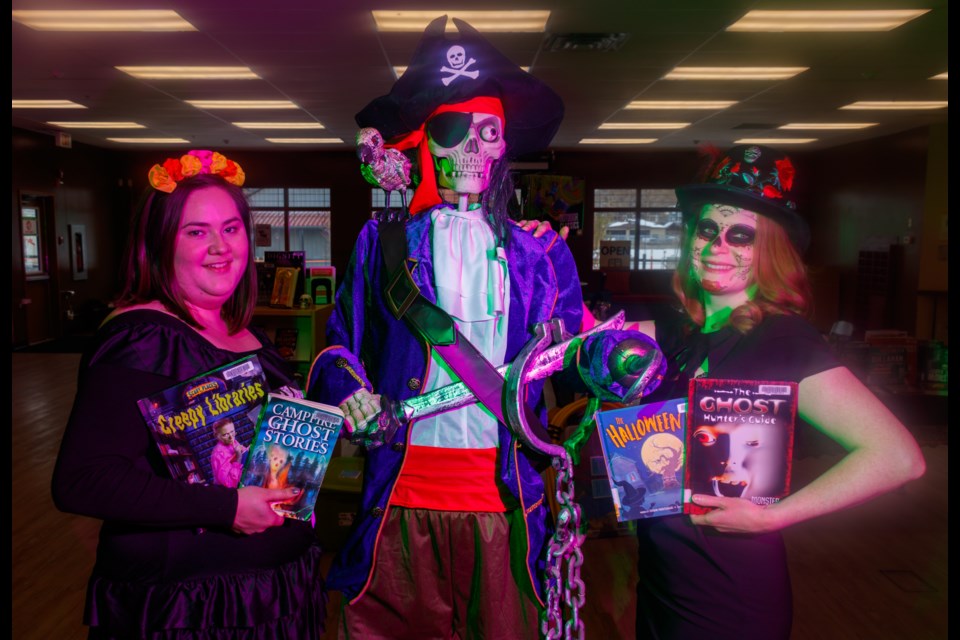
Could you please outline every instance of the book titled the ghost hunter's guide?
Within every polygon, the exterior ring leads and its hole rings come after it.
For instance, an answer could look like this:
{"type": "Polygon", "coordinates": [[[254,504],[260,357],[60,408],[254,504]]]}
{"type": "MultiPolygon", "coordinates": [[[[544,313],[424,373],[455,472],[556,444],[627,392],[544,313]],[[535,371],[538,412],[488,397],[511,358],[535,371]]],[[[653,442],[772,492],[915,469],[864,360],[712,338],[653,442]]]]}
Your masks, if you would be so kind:
{"type": "Polygon", "coordinates": [[[596,412],[596,421],[617,519],[621,522],[683,513],[683,494],[682,489],[687,397],[596,412]]]}
{"type": "Polygon", "coordinates": [[[275,504],[274,509],[284,517],[308,521],[313,514],[320,487],[327,469],[344,420],[344,413],[337,407],[304,399],[269,394],[258,418],[256,430],[239,483],[240,487],[251,486],[274,488],[299,487],[301,491],[293,502],[275,504]]]}
{"type": "MultiPolygon", "coordinates": [[[[223,427],[230,431],[228,422],[232,423],[235,441],[244,447],[251,442],[257,418],[266,399],[268,388],[265,374],[257,355],[250,355],[194,377],[137,401],[140,411],[173,478],[196,484],[214,484],[217,475],[211,465],[211,456],[218,443],[217,430],[223,427]]],[[[238,470],[242,463],[238,456],[238,470]]]]}
{"type": "Polygon", "coordinates": [[[794,382],[695,378],[690,381],[684,490],[684,512],[692,514],[707,513],[711,508],[694,504],[691,500],[693,493],[746,499],[758,505],[770,505],[789,495],[798,397],[798,384],[794,382]]]}

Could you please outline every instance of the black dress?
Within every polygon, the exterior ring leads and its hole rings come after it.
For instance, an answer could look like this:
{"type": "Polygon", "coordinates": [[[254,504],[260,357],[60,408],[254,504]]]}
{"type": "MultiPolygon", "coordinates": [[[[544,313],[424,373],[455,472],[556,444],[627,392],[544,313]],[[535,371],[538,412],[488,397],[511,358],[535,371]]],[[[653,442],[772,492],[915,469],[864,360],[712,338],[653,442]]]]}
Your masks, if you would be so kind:
{"type": "MultiPolygon", "coordinates": [[[[90,638],[197,638],[316,639],[323,633],[326,595],[320,569],[320,550],[310,523],[289,520],[262,533],[248,536],[231,532],[238,491],[226,487],[193,485],[171,478],[138,410],[136,400],[252,352],[236,353],[216,348],[178,318],[153,310],[135,310],[118,315],[101,328],[81,361],[77,396],[62,441],[51,488],[59,509],[103,520],[95,564],[88,586],[84,622],[91,627],[90,638]]],[[[273,390],[291,382],[288,365],[264,336],[254,331],[263,346],[256,351],[273,390]]]]}
{"type": "MultiPolygon", "coordinates": [[[[724,534],[713,528],[692,525],[686,515],[636,521],[639,546],[637,602],[637,639],[788,640],[792,622],[792,594],[783,539],[779,532],[764,534],[724,534]]],[[[808,323],[795,315],[769,316],[745,336],[729,327],[705,336],[696,331],[685,336],[678,322],[666,327],[657,326],[657,339],[671,364],[664,382],[650,397],[650,401],[686,396],[689,377],[707,355],[709,378],[724,378],[797,381],[840,365],[819,333],[808,323]]]]}

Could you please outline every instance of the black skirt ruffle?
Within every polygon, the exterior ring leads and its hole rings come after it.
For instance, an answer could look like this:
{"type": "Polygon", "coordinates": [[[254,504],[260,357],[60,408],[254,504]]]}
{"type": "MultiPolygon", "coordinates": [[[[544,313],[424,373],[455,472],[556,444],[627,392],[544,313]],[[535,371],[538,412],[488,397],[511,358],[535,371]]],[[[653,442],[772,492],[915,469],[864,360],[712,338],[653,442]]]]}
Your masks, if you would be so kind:
{"type": "Polygon", "coordinates": [[[200,579],[160,584],[124,583],[95,575],[90,578],[84,622],[90,627],[90,639],[211,640],[308,640],[323,636],[327,599],[320,566],[321,548],[313,545],[300,559],[274,569],[223,575],[200,579]]]}

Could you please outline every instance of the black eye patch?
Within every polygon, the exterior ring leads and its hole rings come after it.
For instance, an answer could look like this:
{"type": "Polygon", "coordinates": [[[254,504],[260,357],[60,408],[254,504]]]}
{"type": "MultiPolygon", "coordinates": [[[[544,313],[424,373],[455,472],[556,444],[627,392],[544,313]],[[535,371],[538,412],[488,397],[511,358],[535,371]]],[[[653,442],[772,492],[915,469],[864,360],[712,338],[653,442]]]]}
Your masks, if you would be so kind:
{"type": "Polygon", "coordinates": [[[435,143],[445,148],[452,148],[459,144],[466,136],[473,121],[473,113],[445,112],[434,117],[426,124],[426,133],[435,143]]]}

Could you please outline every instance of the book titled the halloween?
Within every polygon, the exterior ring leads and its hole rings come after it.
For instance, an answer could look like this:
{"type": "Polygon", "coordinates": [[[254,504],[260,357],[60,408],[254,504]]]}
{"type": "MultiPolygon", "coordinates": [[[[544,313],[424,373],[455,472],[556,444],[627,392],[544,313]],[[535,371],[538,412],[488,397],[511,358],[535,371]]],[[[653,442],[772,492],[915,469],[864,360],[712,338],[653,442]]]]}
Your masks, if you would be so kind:
{"type": "Polygon", "coordinates": [[[308,521],[313,514],[319,490],[326,472],[344,420],[344,413],[337,407],[304,399],[268,394],[267,399],[258,417],[256,429],[239,482],[239,487],[252,486],[268,488],[299,487],[301,492],[293,502],[275,504],[274,509],[284,517],[308,521]]]}
{"type": "Polygon", "coordinates": [[[683,513],[683,478],[684,440],[687,412],[687,397],[596,412],[596,420],[617,518],[619,522],[683,513]]]}
{"type": "Polygon", "coordinates": [[[696,378],[690,381],[686,447],[684,512],[697,514],[707,512],[711,509],[692,504],[691,497],[694,493],[747,499],[758,505],[774,504],[789,494],[799,385],[794,382],[696,378]]]}

